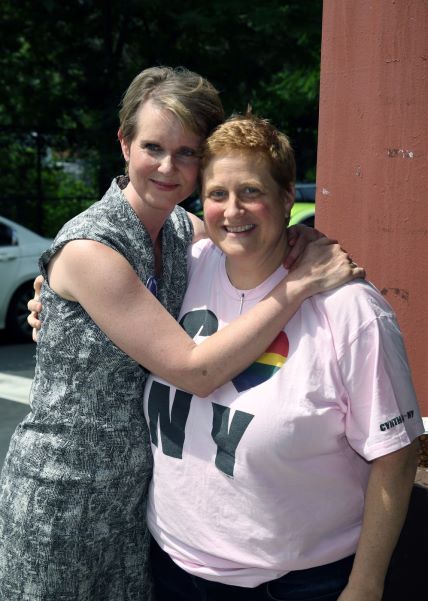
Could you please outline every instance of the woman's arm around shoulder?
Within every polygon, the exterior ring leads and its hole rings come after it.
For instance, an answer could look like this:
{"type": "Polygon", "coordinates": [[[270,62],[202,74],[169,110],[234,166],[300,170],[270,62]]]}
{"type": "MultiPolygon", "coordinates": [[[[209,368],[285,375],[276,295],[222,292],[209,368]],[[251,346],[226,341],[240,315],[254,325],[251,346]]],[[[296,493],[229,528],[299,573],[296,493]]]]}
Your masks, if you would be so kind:
{"type": "Polygon", "coordinates": [[[344,254],[336,245],[328,243],[327,239],[321,239],[308,245],[298,267],[250,311],[198,345],[191,339],[141,282],[132,268],[122,255],[100,243],[88,240],[78,240],[67,243],[51,262],[49,269],[50,287],[66,299],[79,302],[97,324],[118,347],[149,370],[181,388],[202,396],[206,396],[239,373],[261,355],[305,299],[325,288],[337,285],[360,275],[349,263],[344,254]]]}

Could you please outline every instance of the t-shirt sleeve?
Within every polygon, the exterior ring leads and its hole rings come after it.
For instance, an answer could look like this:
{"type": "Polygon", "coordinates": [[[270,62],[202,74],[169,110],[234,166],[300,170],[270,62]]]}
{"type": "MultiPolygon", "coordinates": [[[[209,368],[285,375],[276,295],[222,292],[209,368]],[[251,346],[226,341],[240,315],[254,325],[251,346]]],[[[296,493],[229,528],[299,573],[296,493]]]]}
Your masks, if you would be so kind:
{"type": "Polygon", "coordinates": [[[199,259],[205,250],[205,253],[209,247],[212,246],[212,242],[209,239],[205,238],[189,246],[187,260],[187,264],[188,278],[189,282],[197,266],[199,259]]]}
{"type": "Polygon", "coordinates": [[[368,461],[401,448],[409,444],[424,431],[401,333],[394,314],[384,314],[374,318],[367,323],[344,350],[339,360],[339,365],[348,397],[348,408],[346,416],[346,436],[352,447],[368,461]]]}

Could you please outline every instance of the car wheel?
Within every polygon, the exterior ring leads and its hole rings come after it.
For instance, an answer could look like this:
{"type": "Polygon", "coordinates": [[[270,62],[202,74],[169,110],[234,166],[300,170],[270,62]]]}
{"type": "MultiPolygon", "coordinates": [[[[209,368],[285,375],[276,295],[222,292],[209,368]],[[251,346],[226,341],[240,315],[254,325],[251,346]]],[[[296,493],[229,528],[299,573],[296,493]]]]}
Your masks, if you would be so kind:
{"type": "Polygon", "coordinates": [[[6,321],[6,329],[16,341],[30,341],[32,332],[27,320],[28,314],[27,303],[34,295],[34,291],[32,282],[23,285],[16,291],[11,300],[8,311],[6,321]]]}

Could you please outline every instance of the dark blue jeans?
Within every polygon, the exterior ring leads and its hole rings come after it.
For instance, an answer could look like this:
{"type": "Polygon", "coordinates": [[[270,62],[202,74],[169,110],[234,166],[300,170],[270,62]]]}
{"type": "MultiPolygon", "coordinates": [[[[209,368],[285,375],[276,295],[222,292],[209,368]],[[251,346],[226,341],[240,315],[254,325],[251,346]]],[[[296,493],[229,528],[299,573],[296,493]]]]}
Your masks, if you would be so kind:
{"type": "Polygon", "coordinates": [[[223,584],[206,580],[189,574],[177,566],[165,552],[152,540],[151,558],[154,582],[155,600],[160,601],[336,601],[347,583],[354,559],[353,555],[336,562],[313,568],[290,572],[281,578],[262,584],[255,588],[248,588],[223,584]]]}

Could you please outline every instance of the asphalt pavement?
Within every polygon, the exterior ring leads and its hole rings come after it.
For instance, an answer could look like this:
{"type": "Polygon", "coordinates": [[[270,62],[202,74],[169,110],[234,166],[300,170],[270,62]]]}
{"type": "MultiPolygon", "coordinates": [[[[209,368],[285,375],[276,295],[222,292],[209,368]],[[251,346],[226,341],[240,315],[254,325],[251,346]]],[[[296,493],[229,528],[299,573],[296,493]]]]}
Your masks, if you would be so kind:
{"type": "Polygon", "coordinates": [[[34,374],[35,358],[35,343],[17,344],[10,340],[4,332],[0,332],[0,466],[2,465],[9,445],[10,438],[16,426],[29,411],[28,400],[31,383],[34,374]]]}

